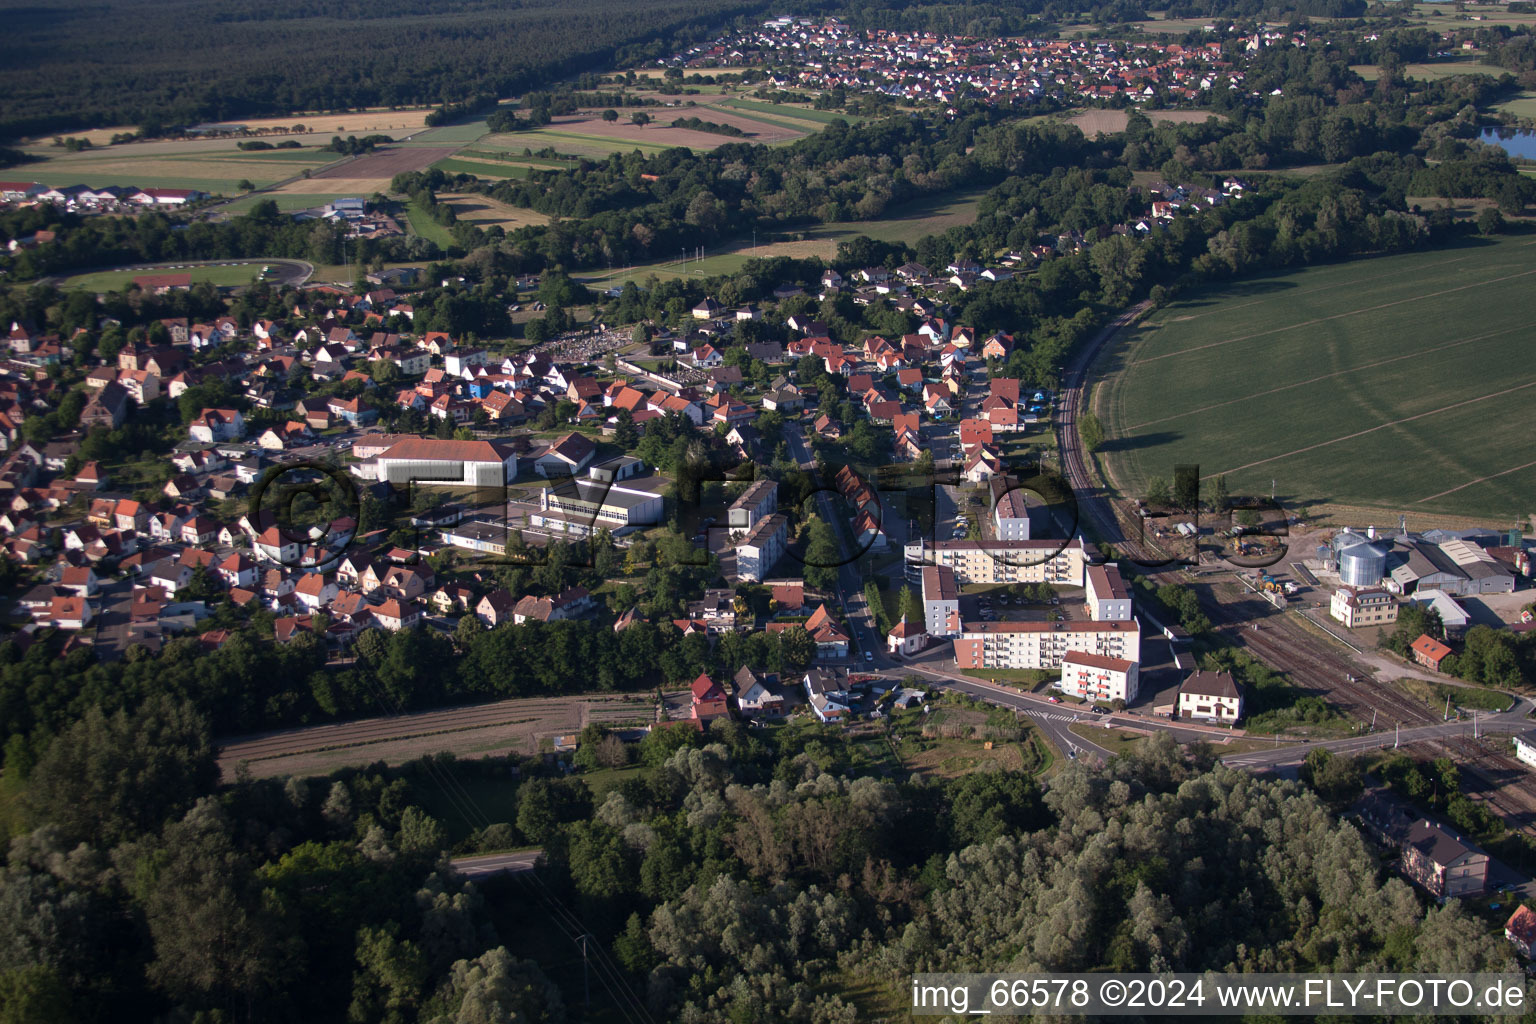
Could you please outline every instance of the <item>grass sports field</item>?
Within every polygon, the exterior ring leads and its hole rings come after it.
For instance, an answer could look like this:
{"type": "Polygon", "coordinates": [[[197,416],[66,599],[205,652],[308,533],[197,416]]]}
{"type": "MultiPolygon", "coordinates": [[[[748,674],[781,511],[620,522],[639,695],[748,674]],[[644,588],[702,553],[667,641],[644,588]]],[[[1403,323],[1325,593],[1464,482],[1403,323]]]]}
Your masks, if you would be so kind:
{"type": "Polygon", "coordinates": [[[226,265],[188,266],[181,270],[128,270],[106,271],[71,277],[62,282],[61,287],[66,290],[81,289],[97,292],[120,291],[129,287],[135,277],[184,272],[189,274],[193,283],[208,281],[219,287],[250,285],[260,274],[262,261],[253,261],[226,265]]]}
{"type": "Polygon", "coordinates": [[[1536,452],[1531,443],[1531,410],[1536,399],[1536,365],[1529,360],[1531,293],[1536,284],[1536,240],[1517,236],[1448,249],[1315,267],[1200,293],[1159,311],[1129,339],[1101,355],[1092,402],[1105,426],[1104,466],[1121,492],[1139,495],[1152,475],[1171,479],[1175,463],[1196,463],[1206,480],[1225,472],[1233,494],[1268,494],[1273,480],[1281,500],[1296,505],[1339,504],[1427,514],[1483,516],[1499,522],[1536,511],[1536,452]]]}

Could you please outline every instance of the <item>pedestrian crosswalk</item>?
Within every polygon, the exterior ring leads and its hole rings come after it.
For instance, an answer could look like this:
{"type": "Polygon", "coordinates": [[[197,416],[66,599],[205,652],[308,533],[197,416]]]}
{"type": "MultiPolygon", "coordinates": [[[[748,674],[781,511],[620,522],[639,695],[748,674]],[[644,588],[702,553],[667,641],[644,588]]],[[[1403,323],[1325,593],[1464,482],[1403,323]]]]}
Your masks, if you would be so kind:
{"type": "Polygon", "coordinates": [[[1067,723],[1083,721],[1082,717],[1042,710],[1024,709],[1024,714],[1040,719],[1067,723]]]}

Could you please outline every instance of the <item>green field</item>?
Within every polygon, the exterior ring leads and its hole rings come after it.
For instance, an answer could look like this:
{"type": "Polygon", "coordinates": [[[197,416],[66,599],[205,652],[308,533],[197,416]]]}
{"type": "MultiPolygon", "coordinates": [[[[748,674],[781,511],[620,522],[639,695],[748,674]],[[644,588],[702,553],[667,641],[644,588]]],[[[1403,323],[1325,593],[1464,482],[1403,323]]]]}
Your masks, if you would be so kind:
{"type": "Polygon", "coordinates": [[[922,199],[888,211],[888,216],[873,220],[822,225],[806,233],[811,237],[838,241],[861,235],[885,241],[912,244],[925,235],[939,234],[956,225],[974,223],[980,199],[986,189],[958,191],[922,199]]]}
{"type": "Polygon", "coordinates": [[[406,215],[411,231],[436,243],[445,250],[455,243],[448,227],[435,221],[422,205],[413,201],[406,208],[406,215]]]}
{"type": "MultiPolygon", "coordinates": [[[[1480,74],[1496,77],[1504,72],[1498,67],[1482,63],[1479,56],[1468,54],[1459,54],[1456,56],[1434,61],[1406,64],[1402,70],[1403,77],[1425,81],[1434,81],[1459,75],[1480,74]]],[[[1352,65],[1351,69],[1367,81],[1375,81],[1380,75],[1380,67],[1376,65],[1352,65]]]]}
{"type": "Polygon", "coordinates": [[[1105,426],[1104,465],[1122,493],[1141,494],[1150,476],[1172,477],[1175,463],[1197,463],[1205,479],[1224,473],[1233,494],[1276,494],[1291,504],[1336,504],[1503,519],[1536,512],[1536,460],[1530,439],[1536,370],[1529,358],[1531,293],[1536,281],[1536,242],[1517,237],[1428,252],[1314,267],[1206,291],[1169,306],[1100,357],[1093,403],[1105,426]]]}
{"type": "Polygon", "coordinates": [[[795,121],[809,121],[824,125],[836,120],[854,121],[859,120],[846,114],[832,111],[821,111],[808,108],[744,99],[733,99],[722,102],[724,106],[732,107],[745,111],[752,111],[765,114],[775,115],[795,121]]]}
{"type": "MultiPolygon", "coordinates": [[[[723,247],[724,251],[705,254],[702,259],[682,261],[676,258],[628,268],[627,277],[638,282],[652,274],[663,280],[682,276],[701,277],[738,272],[749,260],[782,256],[794,258],[831,258],[839,241],[861,235],[883,240],[911,243],[926,235],[941,233],[953,225],[973,223],[982,190],[952,192],[918,201],[892,211],[895,215],[872,221],[857,221],[818,226],[807,230],[803,239],[761,244],[753,249],[751,237],[735,239],[723,247]]],[[[575,275],[587,284],[603,288],[623,281],[627,275],[624,267],[575,275]]]]}
{"type": "Polygon", "coordinates": [[[1493,109],[1502,113],[1508,113],[1523,118],[1536,119],[1536,93],[1522,92],[1507,100],[1493,105],[1493,109]]]}
{"type": "Polygon", "coordinates": [[[516,178],[527,178],[531,170],[528,166],[506,163],[491,163],[453,158],[448,158],[432,164],[433,168],[449,173],[472,174],[479,178],[495,179],[516,178]]]}
{"type": "MultiPolygon", "coordinates": [[[[120,291],[129,287],[135,277],[168,273],[179,273],[184,271],[169,269],[151,270],[106,271],[68,278],[61,283],[61,287],[68,290],[81,289],[97,292],[120,291]]],[[[185,272],[189,273],[193,282],[208,281],[218,286],[237,286],[250,284],[260,272],[261,260],[232,266],[219,265],[186,267],[185,272]]]]}
{"type": "Polygon", "coordinates": [[[627,153],[637,150],[651,155],[675,147],[659,143],[645,142],[581,133],[540,128],[509,134],[489,136],[482,140],[486,145],[497,145],[527,147],[536,151],[547,147],[573,155],[603,158],[614,152],[627,153]]]}

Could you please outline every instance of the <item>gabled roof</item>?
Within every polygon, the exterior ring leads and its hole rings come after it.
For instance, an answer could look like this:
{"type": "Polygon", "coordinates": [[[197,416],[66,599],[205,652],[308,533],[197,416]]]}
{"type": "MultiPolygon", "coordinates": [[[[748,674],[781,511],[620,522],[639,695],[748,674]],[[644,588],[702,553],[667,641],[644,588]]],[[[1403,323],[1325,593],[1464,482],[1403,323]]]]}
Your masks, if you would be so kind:
{"type": "Polygon", "coordinates": [[[705,673],[700,675],[692,684],[690,690],[695,703],[725,699],[725,695],[720,686],[711,679],[709,675],[705,673]]]}

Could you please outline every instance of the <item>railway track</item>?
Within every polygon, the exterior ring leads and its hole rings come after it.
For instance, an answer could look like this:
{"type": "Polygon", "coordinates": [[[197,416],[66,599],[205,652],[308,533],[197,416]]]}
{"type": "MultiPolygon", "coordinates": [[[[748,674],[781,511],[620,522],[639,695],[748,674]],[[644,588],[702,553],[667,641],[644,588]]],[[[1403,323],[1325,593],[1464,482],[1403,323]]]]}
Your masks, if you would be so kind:
{"type": "MultiPolygon", "coordinates": [[[[1424,724],[1435,720],[1431,711],[1387,684],[1373,683],[1368,671],[1314,637],[1256,596],[1236,594],[1214,583],[1207,613],[1232,639],[1274,669],[1289,676],[1295,683],[1320,695],[1360,720],[1370,723],[1374,711],[1378,729],[1393,723],[1424,724]],[[1258,630],[1242,628],[1257,621],[1258,630]]],[[[1100,348],[1147,309],[1144,303],[1115,318],[1074,360],[1064,377],[1058,424],[1058,439],[1063,473],[1077,497],[1080,520],[1102,540],[1131,558],[1151,563],[1163,556],[1128,536],[1113,499],[1098,487],[1077,434],[1077,418],[1081,413],[1087,373],[1100,348]]],[[[1150,573],[1154,583],[1183,582],[1183,573],[1173,569],[1150,573]]]]}
{"type": "Polygon", "coordinates": [[[1454,737],[1435,741],[1432,747],[1444,751],[1456,764],[1464,779],[1468,777],[1477,784],[1471,788],[1463,781],[1463,791],[1471,798],[1487,805],[1513,830],[1536,837],[1536,787],[1532,784],[1527,768],[1513,758],[1489,748],[1489,738],[1454,737]]]}
{"type": "MultiPolygon", "coordinates": [[[[298,729],[222,741],[220,760],[249,762],[306,753],[514,724],[547,717],[553,722],[562,717],[585,717],[582,709],[567,698],[544,700],[514,699],[493,704],[380,717],[298,729]]],[[[650,710],[642,703],[636,703],[637,717],[643,717],[650,710]]]]}

